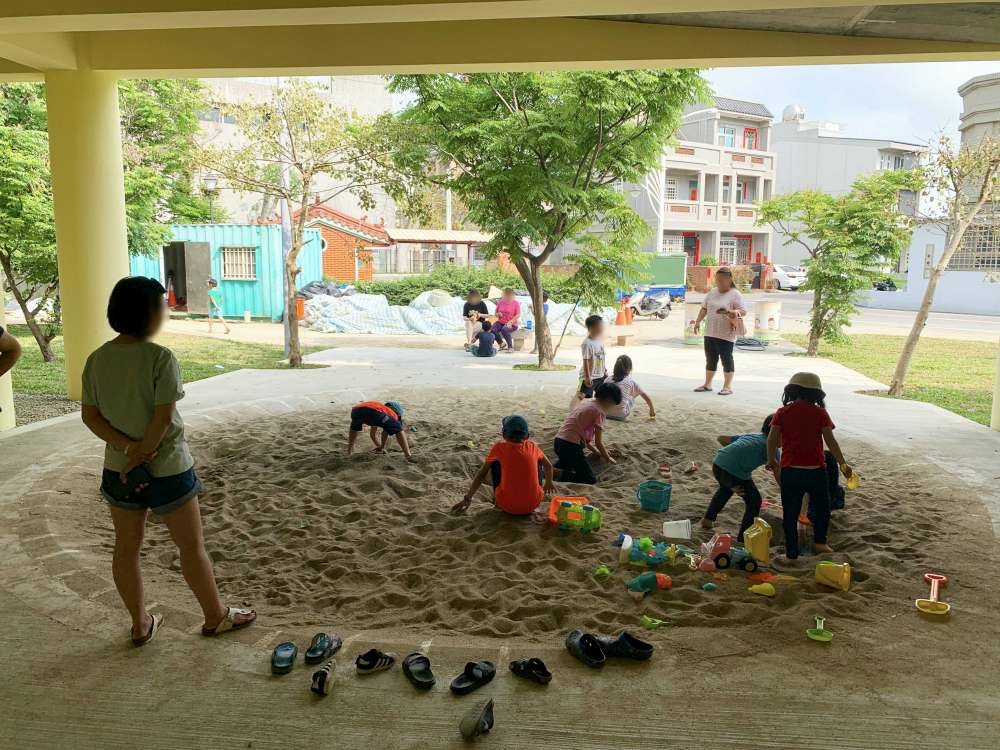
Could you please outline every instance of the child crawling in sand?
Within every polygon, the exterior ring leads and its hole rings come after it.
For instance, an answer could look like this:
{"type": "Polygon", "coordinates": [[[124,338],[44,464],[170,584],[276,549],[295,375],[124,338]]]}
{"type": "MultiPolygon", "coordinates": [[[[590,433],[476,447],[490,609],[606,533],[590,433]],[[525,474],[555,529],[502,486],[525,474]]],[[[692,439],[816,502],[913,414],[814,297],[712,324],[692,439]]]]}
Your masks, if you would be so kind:
{"type": "Polygon", "coordinates": [[[594,398],[576,402],[554,440],[554,450],[557,456],[555,467],[560,481],[595,485],[598,480],[586,457],[585,448],[593,443],[592,451],[611,464],[617,463],[603,443],[603,428],[607,414],[621,403],[622,393],[618,385],[611,383],[601,383],[594,391],[594,398]]]}
{"type": "Polygon", "coordinates": [[[348,440],[347,453],[352,454],[358,436],[367,425],[370,429],[369,433],[376,453],[385,453],[388,437],[394,435],[407,459],[412,458],[405,432],[404,408],[398,401],[391,401],[384,403],[368,401],[357,404],[351,411],[351,422],[348,440]],[[381,429],[381,438],[377,435],[381,429]]]}
{"type": "Polygon", "coordinates": [[[461,501],[453,506],[452,512],[464,512],[471,504],[474,494],[490,474],[494,490],[495,504],[500,510],[513,515],[528,515],[535,512],[545,496],[554,492],[553,477],[553,466],[536,443],[529,439],[528,421],[520,415],[510,415],[502,420],[502,440],[493,445],[480,469],[475,476],[468,491],[461,501]]]}

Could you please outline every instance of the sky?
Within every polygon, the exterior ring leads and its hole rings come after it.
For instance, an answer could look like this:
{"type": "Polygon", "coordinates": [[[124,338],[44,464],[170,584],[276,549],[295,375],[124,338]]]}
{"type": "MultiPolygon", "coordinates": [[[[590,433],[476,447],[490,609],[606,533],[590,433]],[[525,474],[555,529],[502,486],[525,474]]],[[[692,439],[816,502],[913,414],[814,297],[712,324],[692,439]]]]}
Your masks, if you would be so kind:
{"type": "Polygon", "coordinates": [[[764,103],[780,121],[785,105],[796,103],[804,106],[807,120],[826,120],[841,123],[843,135],[864,138],[890,139],[923,144],[933,141],[942,131],[957,138],[961,100],[957,93],[958,86],[974,76],[1000,72],[1000,62],[988,62],[875,64],[713,69],[705,74],[718,95],[764,103]]]}

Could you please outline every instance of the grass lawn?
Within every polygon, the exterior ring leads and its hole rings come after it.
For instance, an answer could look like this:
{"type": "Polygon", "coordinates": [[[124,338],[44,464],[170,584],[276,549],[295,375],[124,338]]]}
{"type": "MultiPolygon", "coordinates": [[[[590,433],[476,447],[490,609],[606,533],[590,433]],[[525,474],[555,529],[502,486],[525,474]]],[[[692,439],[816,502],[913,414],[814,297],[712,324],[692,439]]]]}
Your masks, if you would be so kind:
{"type": "MultiPolygon", "coordinates": [[[[239,369],[279,369],[285,366],[279,363],[284,355],[281,347],[222,340],[211,338],[163,333],[155,341],[172,350],[179,361],[184,382],[192,382],[239,369]]],[[[12,373],[14,392],[24,394],[66,396],[62,337],[57,337],[52,343],[57,361],[44,364],[37,346],[27,327],[23,325],[11,325],[8,330],[22,343],[23,355],[12,373]]],[[[319,351],[320,347],[305,347],[304,353],[319,351]]]]}
{"type": "MultiPolygon", "coordinates": [[[[953,341],[945,339],[922,337],[912,360],[906,382],[905,398],[932,403],[984,425],[989,425],[998,350],[998,345],[991,342],[953,341]]],[[[870,335],[853,335],[847,344],[821,344],[819,354],[884,383],[890,381],[905,338],[900,336],[870,335]]],[[[808,343],[805,335],[786,335],[788,339],[803,346],[808,343]]]]}

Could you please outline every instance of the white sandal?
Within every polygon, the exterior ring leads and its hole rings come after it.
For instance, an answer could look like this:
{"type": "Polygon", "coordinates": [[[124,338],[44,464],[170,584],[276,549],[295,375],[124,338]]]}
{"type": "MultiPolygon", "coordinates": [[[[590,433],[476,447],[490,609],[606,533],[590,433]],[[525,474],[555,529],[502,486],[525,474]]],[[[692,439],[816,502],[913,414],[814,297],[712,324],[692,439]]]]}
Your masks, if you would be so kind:
{"type": "Polygon", "coordinates": [[[151,624],[149,630],[144,636],[137,638],[134,635],[134,631],[130,632],[131,640],[133,646],[140,647],[149,643],[155,636],[165,617],[161,614],[155,614],[151,616],[151,624]]]}
{"type": "Polygon", "coordinates": [[[223,633],[244,628],[252,624],[256,619],[256,613],[254,609],[228,607],[226,613],[220,622],[213,629],[203,625],[202,630],[202,636],[216,636],[223,633]],[[250,617],[246,620],[238,623],[234,620],[240,616],[250,617]]]}

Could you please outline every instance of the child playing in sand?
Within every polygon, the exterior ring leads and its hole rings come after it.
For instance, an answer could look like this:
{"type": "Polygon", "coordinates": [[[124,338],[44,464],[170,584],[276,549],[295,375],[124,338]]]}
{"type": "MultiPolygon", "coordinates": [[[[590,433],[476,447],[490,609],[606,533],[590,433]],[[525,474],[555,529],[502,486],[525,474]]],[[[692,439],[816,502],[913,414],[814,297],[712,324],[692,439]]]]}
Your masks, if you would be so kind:
{"type": "Polygon", "coordinates": [[[474,356],[481,357],[492,357],[496,355],[496,335],[493,333],[491,323],[484,319],[480,324],[480,329],[473,336],[473,342],[469,350],[474,356]]]}
{"type": "Polygon", "coordinates": [[[604,322],[602,317],[598,315],[591,315],[584,321],[588,334],[581,346],[582,357],[581,378],[578,398],[593,398],[596,388],[604,383],[607,377],[605,352],[603,340],[604,330],[604,322]]]}
{"type": "Polygon", "coordinates": [[[384,403],[369,401],[360,403],[352,408],[347,453],[351,454],[358,436],[366,426],[370,427],[370,437],[375,447],[374,452],[384,453],[389,436],[394,435],[407,459],[412,458],[405,432],[404,408],[398,401],[391,401],[384,403]],[[378,438],[378,430],[382,431],[381,439],[378,438]]]}
{"type": "Polygon", "coordinates": [[[496,506],[505,512],[514,515],[528,515],[535,512],[545,496],[554,492],[553,479],[553,466],[536,443],[529,439],[528,423],[523,416],[512,415],[502,419],[502,440],[493,445],[462,501],[453,506],[453,512],[464,512],[471,504],[474,494],[486,479],[487,475],[491,475],[496,506]]]}
{"type": "Polygon", "coordinates": [[[587,460],[584,448],[589,442],[592,433],[596,454],[613,465],[615,460],[603,444],[602,433],[606,414],[621,403],[621,390],[617,385],[610,383],[602,383],[594,390],[594,398],[577,403],[572,409],[554,440],[554,450],[557,456],[555,467],[559,472],[557,479],[561,481],[588,484],[597,484],[597,478],[587,460]]]}
{"type": "Polygon", "coordinates": [[[613,370],[611,382],[617,385],[621,391],[622,397],[622,402],[607,415],[609,419],[624,421],[630,416],[637,397],[641,397],[646,403],[649,409],[649,419],[655,419],[655,409],[651,399],[648,395],[631,376],[633,367],[631,359],[626,355],[622,355],[616,360],[613,370]]]}
{"type": "Polygon", "coordinates": [[[703,528],[712,530],[719,512],[723,509],[733,494],[739,494],[745,502],[745,509],[738,533],[738,540],[742,541],[743,535],[760,513],[762,501],[761,495],[752,478],[753,471],[768,462],[767,443],[773,415],[769,415],[764,421],[760,432],[733,436],[720,436],[716,439],[723,446],[716,453],[712,469],[719,487],[709,504],[701,523],[703,528]]]}
{"type": "Polygon", "coordinates": [[[830,512],[830,500],[823,445],[824,441],[846,477],[851,477],[852,469],[845,461],[839,445],[833,434],[834,425],[825,408],[825,396],[819,377],[813,373],[801,372],[794,374],[785,388],[782,400],[784,405],[773,414],[767,445],[768,460],[767,468],[775,472],[779,469],[777,452],[780,445],[780,482],[784,532],[787,558],[792,561],[800,556],[797,526],[804,495],[809,494],[814,528],[815,551],[822,553],[833,552],[827,541],[830,512]]]}

